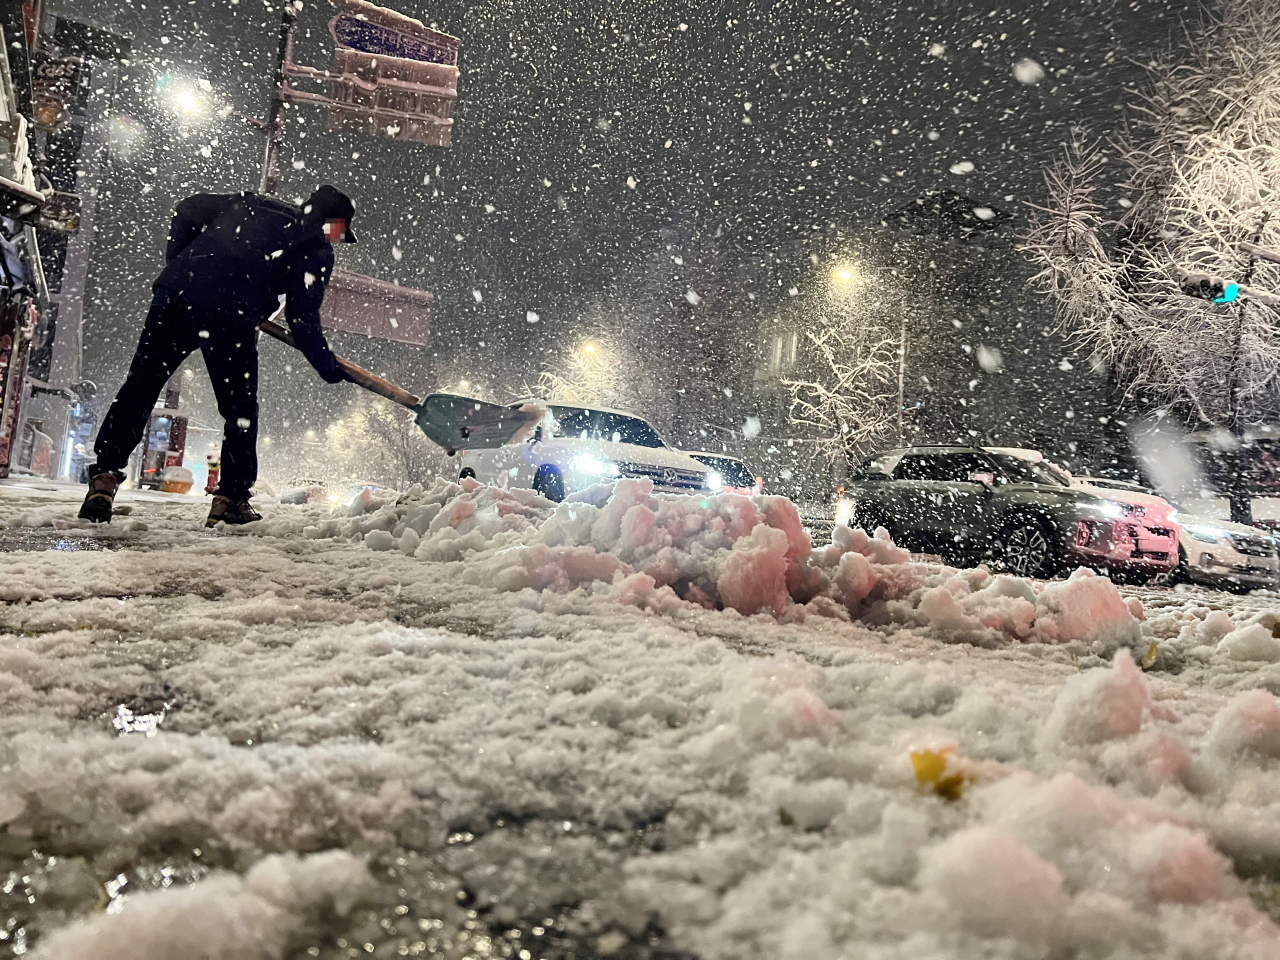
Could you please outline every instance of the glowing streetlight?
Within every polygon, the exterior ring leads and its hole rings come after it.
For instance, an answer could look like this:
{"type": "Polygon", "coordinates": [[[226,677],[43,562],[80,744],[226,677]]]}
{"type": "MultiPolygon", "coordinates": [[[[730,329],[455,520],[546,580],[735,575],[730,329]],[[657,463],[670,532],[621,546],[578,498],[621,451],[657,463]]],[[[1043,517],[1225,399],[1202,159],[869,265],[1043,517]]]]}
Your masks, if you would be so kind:
{"type": "Polygon", "coordinates": [[[838,292],[846,292],[861,284],[864,278],[861,271],[856,264],[845,262],[837,264],[832,270],[830,275],[831,287],[838,292]]]}
{"type": "Polygon", "coordinates": [[[166,73],[157,79],[155,86],[157,98],[179,119],[190,122],[198,120],[216,104],[212,86],[207,80],[201,79],[193,82],[185,80],[172,73],[166,73]]]}

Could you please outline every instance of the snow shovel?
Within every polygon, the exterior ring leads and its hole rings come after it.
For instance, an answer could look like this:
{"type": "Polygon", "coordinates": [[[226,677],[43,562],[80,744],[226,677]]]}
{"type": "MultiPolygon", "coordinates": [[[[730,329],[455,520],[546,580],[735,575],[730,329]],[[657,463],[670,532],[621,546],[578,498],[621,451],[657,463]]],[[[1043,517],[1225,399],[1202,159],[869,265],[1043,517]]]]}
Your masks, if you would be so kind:
{"type": "MultiPolygon", "coordinates": [[[[530,435],[546,414],[546,408],[539,405],[505,406],[451,394],[432,394],[423,399],[353,363],[340,356],[336,356],[337,365],[352,382],[386,399],[413,410],[417,424],[431,441],[445,448],[450,456],[462,449],[492,449],[513,442],[523,430],[530,435]]],[[[259,325],[259,330],[296,349],[290,330],[269,318],[259,325]]]]}

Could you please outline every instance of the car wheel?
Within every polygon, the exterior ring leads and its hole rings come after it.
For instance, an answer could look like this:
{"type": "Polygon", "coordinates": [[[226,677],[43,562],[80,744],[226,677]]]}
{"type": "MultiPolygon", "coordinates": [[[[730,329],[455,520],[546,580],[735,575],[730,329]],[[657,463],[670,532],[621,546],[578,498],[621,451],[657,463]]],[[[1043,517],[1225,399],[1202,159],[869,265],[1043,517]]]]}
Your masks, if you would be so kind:
{"type": "Polygon", "coordinates": [[[560,502],[565,498],[563,476],[555,467],[545,464],[537,468],[533,484],[533,490],[552,502],[560,502]]]}
{"type": "Polygon", "coordinates": [[[459,480],[470,478],[476,478],[476,473],[474,469],[468,466],[463,468],[462,469],[459,474],[459,480]]]}
{"type": "Polygon", "coordinates": [[[1010,521],[1001,530],[994,545],[999,554],[995,557],[1007,571],[1017,576],[1035,578],[1046,578],[1053,575],[1058,567],[1057,554],[1052,537],[1044,523],[1033,517],[1021,517],[1010,521]]]}
{"type": "Polygon", "coordinates": [[[1186,583],[1191,583],[1192,581],[1189,568],[1187,555],[1183,547],[1179,543],[1178,550],[1178,565],[1169,574],[1169,583],[1173,584],[1186,583]]]}

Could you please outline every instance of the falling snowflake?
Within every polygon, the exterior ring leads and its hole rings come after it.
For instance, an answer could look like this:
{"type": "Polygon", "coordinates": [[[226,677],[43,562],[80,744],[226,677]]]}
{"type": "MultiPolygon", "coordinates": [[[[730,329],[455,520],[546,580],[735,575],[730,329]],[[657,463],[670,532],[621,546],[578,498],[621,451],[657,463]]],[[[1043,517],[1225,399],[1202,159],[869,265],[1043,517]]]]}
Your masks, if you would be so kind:
{"type": "Polygon", "coordinates": [[[1030,58],[1025,58],[1016,62],[1012,68],[1015,79],[1019,82],[1026,85],[1034,85],[1039,83],[1045,76],[1044,68],[1036,61],[1030,58]]]}
{"type": "Polygon", "coordinates": [[[1002,370],[1003,360],[1001,352],[997,349],[979,345],[977,352],[977,360],[981,369],[988,373],[998,373],[1002,370]]]}

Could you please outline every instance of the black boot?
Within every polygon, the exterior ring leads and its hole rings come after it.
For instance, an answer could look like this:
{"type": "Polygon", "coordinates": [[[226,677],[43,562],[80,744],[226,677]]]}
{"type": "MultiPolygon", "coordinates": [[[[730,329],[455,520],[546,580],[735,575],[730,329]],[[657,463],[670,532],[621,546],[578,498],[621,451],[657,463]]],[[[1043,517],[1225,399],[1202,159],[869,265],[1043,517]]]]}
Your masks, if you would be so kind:
{"type": "Polygon", "coordinates": [[[89,490],[79,512],[79,517],[96,523],[107,523],[111,522],[114,497],[125,476],[117,471],[105,471],[92,474],[89,483],[89,490]]]}
{"type": "Polygon", "coordinates": [[[206,521],[206,527],[211,528],[222,522],[232,525],[237,525],[257,521],[262,519],[261,515],[251,506],[248,499],[234,500],[222,495],[214,495],[210,512],[206,521]]]}

